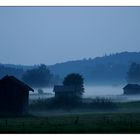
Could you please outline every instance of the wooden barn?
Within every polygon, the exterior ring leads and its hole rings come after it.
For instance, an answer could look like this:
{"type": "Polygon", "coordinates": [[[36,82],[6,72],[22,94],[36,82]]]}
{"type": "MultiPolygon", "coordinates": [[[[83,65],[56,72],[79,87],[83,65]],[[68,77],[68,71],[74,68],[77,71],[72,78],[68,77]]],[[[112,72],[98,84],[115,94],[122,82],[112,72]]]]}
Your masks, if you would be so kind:
{"type": "Polygon", "coordinates": [[[77,88],[74,86],[67,86],[59,85],[55,85],[53,90],[55,93],[55,97],[57,98],[66,97],[70,97],[79,96],[78,90],[79,92],[78,88],[77,88]]]}
{"type": "Polygon", "coordinates": [[[29,91],[34,91],[33,89],[24,83],[13,76],[8,76],[8,75],[4,77],[0,80],[0,116],[16,116],[27,115],[28,113],[28,105],[29,91]]]}
{"type": "Polygon", "coordinates": [[[128,84],[122,89],[124,90],[124,94],[127,95],[139,94],[140,96],[140,85],[136,84],[128,84]]]}

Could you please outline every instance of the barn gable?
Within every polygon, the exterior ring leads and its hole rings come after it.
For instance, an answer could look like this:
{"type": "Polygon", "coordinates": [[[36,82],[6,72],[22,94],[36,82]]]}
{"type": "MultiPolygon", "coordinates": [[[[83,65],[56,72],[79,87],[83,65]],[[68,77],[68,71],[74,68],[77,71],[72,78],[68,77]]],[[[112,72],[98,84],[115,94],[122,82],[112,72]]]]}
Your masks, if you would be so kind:
{"type": "Polygon", "coordinates": [[[12,82],[14,85],[19,87],[26,91],[33,91],[34,93],[34,90],[26,84],[19,80],[15,77],[13,76],[7,76],[9,75],[6,76],[1,79],[1,83],[5,83],[5,84],[9,82],[12,82]]]}

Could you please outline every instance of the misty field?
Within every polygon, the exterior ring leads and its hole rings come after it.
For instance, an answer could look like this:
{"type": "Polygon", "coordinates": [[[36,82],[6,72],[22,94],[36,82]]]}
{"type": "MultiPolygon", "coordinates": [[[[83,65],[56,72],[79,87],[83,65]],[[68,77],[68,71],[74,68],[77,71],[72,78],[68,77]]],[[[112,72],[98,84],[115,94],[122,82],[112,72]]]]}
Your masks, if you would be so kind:
{"type": "Polygon", "coordinates": [[[68,134],[77,133],[94,133],[132,133],[140,133],[140,103],[138,100],[137,102],[133,102],[117,103],[117,109],[115,110],[105,110],[107,111],[99,110],[89,110],[85,111],[79,110],[62,110],[52,110],[54,111],[46,110],[38,111],[36,110],[30,111],[30,115],[25,117],[9,118],[0,118],[0,133],[48,133],[53,134],[53,133],[57,134],[70,133],[68,134]]]}
{"type": "Polygon", "coordinates": [[[1,118],[0,121],[0,133],[140,133],[140,113],[99,113],[90,112],[86,113],[68,114],[62,115],[64,114],[59,115],[55,115],[43,117],[39,117],[31,116],[19,118],[1,118]]]}

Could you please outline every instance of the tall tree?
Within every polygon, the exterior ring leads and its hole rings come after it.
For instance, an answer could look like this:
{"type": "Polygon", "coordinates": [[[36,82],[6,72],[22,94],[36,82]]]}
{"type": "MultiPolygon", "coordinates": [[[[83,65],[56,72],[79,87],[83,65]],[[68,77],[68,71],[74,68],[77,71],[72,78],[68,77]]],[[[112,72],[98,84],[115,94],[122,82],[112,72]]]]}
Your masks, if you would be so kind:
{"type": "Polygon", "coordinates": [[[46,65],[42,64],[38,67],[30,70],[28,70],[26,71],[22,78],[24,82],[25,82],[34,87],[45,87],[49,86],[50,82],[51,84],[52,75],[46,65]]]}
{"type": "Polygon", "coordinates": [[[78,91],[81,96],[84,92],[84,80],[82,76],[82,75],[75,73],[73,73],[68,75],[64,78],[63,85],[69,86],[73,86],[77,87],[79,91],[78,91]]]}

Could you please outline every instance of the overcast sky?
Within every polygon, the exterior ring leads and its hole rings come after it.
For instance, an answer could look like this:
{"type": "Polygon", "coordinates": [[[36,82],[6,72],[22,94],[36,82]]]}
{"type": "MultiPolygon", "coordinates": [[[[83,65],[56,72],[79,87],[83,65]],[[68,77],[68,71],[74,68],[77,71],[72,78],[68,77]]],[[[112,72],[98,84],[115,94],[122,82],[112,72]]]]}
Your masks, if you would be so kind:
{"type": "Polygon", "coordinates": [[[80,59],[99,56],[112,53],[126,51],[140,51],[140,7],[78,7],[0,7],[0,63],[24,64],[28,65],[44,63],[47,64],[54,64],[58,62],[64,62],[64,61],[80,59]]]}

